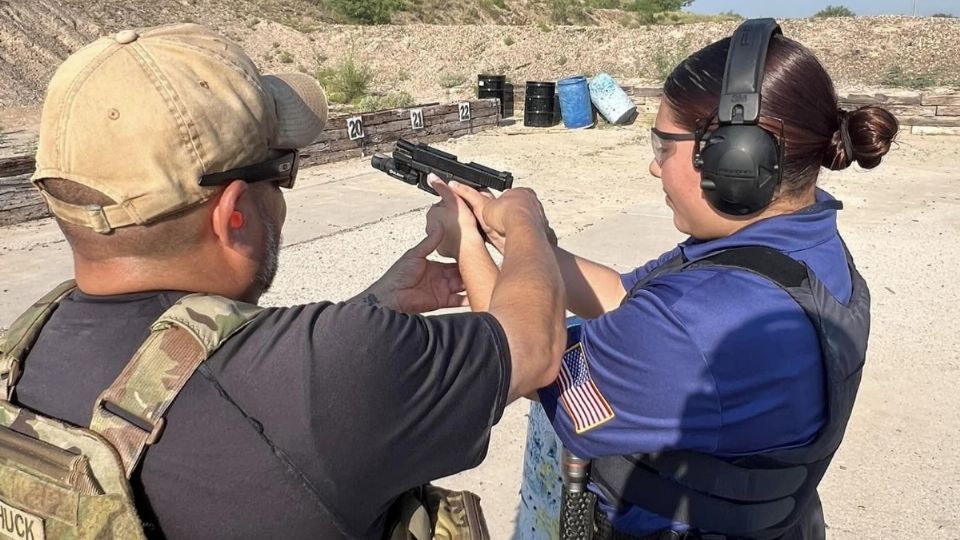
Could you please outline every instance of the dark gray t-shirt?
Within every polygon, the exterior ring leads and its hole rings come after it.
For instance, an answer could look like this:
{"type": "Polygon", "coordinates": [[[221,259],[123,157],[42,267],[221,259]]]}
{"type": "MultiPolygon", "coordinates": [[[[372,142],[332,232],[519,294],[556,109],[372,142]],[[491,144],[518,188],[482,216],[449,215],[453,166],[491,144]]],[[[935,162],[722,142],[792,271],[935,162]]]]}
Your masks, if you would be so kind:
{"type": "MultiPolygon", "coordinates": [[[[380,538],[388,508],[398,494],[421,483],[479,465],[486,453],[490,430],[503,413],[509,385],[510,361],[506,338],[497,320],[487,314],[459,314],[430,317],[405,315],[383,308],[351,303],[322,303],[267,310],[220,348],[189,381],[167,413],[167,425],[159,443],[149,449],[132,481],[140,513],[150,536],[174,538],[380,538]]],[[[24,373],[16,389],[15,402],[41,413],[83,426],[89,425],[95,398],[109,386],[148,335],[149,325],[183,294],[172,292],[93,297],[75,291],[54,313],[24,364],[24,373]]]]}

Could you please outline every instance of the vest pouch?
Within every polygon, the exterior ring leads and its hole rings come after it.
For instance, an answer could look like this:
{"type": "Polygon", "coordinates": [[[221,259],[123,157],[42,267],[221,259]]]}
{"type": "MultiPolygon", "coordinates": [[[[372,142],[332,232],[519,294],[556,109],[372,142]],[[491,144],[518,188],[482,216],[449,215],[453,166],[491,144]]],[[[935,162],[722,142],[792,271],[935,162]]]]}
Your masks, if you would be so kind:
{"type": "Polygon", "coordinates": [[[490,540],[490,536],[480,503],[480,498],[474,493],[467,491],[454,491],[427,484],[404,494],[397,500],[392,510],[392,525],[388,527],[386,540],[490,540]]]}
{"type": "Polygon", "coordinates": [[[90,429],[78,427],[19,407],[10,401],[25,359],[44,325],[61,301],[76,287],[70,280],[54,289],[17,319],[0,342],[0,538],[18,540],[71,539],[143,539],[145,535],[135,507],[129,479],[146,451],[162,433],[164,414],[198,366],[234,334],[260,314],[259,307],[211,295],[190,295],[183,297],[152,325],[150,334],[116,380],[97,398],[90,429]],[[139,419],[148,419],[152,429],[148,432],[126,418],[107,411],[103,404],[109,403],[139,419]]]}
{"type": "MultiPolygon", "coordinates": [[[[5,425],[0,425],[0,537],[18,540],[39,540],[63,538],[142,538],[142,527],[131,502],[126,493],[105,493],[97,480],[87,456],[82,453],[43,441],[5,425]]],[[[47,432],[46,436],[59,435],[47,432]]],[[[65,441],[70,437],[63,433],[65,441]]]]}

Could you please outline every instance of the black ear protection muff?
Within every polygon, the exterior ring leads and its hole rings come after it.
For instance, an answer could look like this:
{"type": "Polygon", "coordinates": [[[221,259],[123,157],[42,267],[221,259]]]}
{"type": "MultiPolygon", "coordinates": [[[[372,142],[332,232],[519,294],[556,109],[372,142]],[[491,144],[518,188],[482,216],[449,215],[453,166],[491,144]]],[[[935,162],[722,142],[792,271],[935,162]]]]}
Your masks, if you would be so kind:
{"type": "Polygon", "coordinates": [[[782,178],[783,149],[774,135],[759,126],[761,88],[769,43],[774,34],[783,34],[774,18],[746,20],[735,32],[730,41],[717,116],[719,126],[709,132],[710,119],[697,129],[694,153],[694,167],[701,173],[701,188],[709,203],[720,212],[737,216],[755,213],[769,205],[782,178]]]}

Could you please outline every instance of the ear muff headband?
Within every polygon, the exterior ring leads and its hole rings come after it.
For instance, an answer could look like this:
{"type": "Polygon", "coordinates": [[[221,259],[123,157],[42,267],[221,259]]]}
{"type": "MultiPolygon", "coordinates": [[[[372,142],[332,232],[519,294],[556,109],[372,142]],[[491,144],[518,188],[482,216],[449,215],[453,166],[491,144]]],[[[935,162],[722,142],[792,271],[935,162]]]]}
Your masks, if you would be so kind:
{"type": "Polygon", "coordinates": [[[731,39],[727,57],[718,112],[718,119],[721,125],[728,124],[757,124],[759,119],[761,90],[768,48],[773,35],[782,33],[780,27],[773,18],[747,20],[737,29],[731,39]]]}
{"type": "Polygon", "coordinates": [[[714,130],[706,132],[712,118],[705,122],[703,129],[699,129],[695,148],[694,165],[701,172],[701,188],[712,206],[723,213],[740,216],[757,212],[769,205],[782,177],[782,149],[773,135],[759,126],[762,81],[769,44],[773,36],[782,32],[775,19],[749,19],[739,27],[731,38],[727,56],[720,100],[716,113],[718,125],[714,130]]]}

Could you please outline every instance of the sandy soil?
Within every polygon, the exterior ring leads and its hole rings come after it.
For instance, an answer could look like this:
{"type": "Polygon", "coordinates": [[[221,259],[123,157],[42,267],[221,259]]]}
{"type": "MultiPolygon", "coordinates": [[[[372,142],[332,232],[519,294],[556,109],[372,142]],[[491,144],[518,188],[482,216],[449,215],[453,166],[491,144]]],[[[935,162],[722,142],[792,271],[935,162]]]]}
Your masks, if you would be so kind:
{"type": "MultiPolygon", "coordinates": [[[[821,487],[832,539],[960,538],[960,392],[960,338],[951,325],[960,318],[960,287],[953,275],[960,258],[960,192],[960,144],[955,137],[904,136],[885,164],[877,170],[824,174],[821,185],[846,203],[839,226],[873,292],[873,326],[869,355],[859,398],[845,441],[821,487]]],[[[648,177],[649,141],[642,126],[572,132],[561,129],[531,130],[515,126],[440,145],[448,152],[515,173],[517,185],[536,188],[564,246],[626,270],[644,262],[682,239],[672,226],[658,181],[648,177]]],[[[298,186],[288,197],[290,208],[278,280],[264,302],[274,304],[346,298],[361,290],[422,235],[423,215],[433,198],[370,170],[365,159],[305,170],[298,186]]],[[[0,229],[0,327],[58,280],[72,274],[69,252],[50,220],[0,229]]],[[[478,468],[445,480],[444,484],[473,489],[482,495],[494,538],[511,537],[517,504],[527,405],[513,404],[494,431],[487,460],[478,468]]]]}

